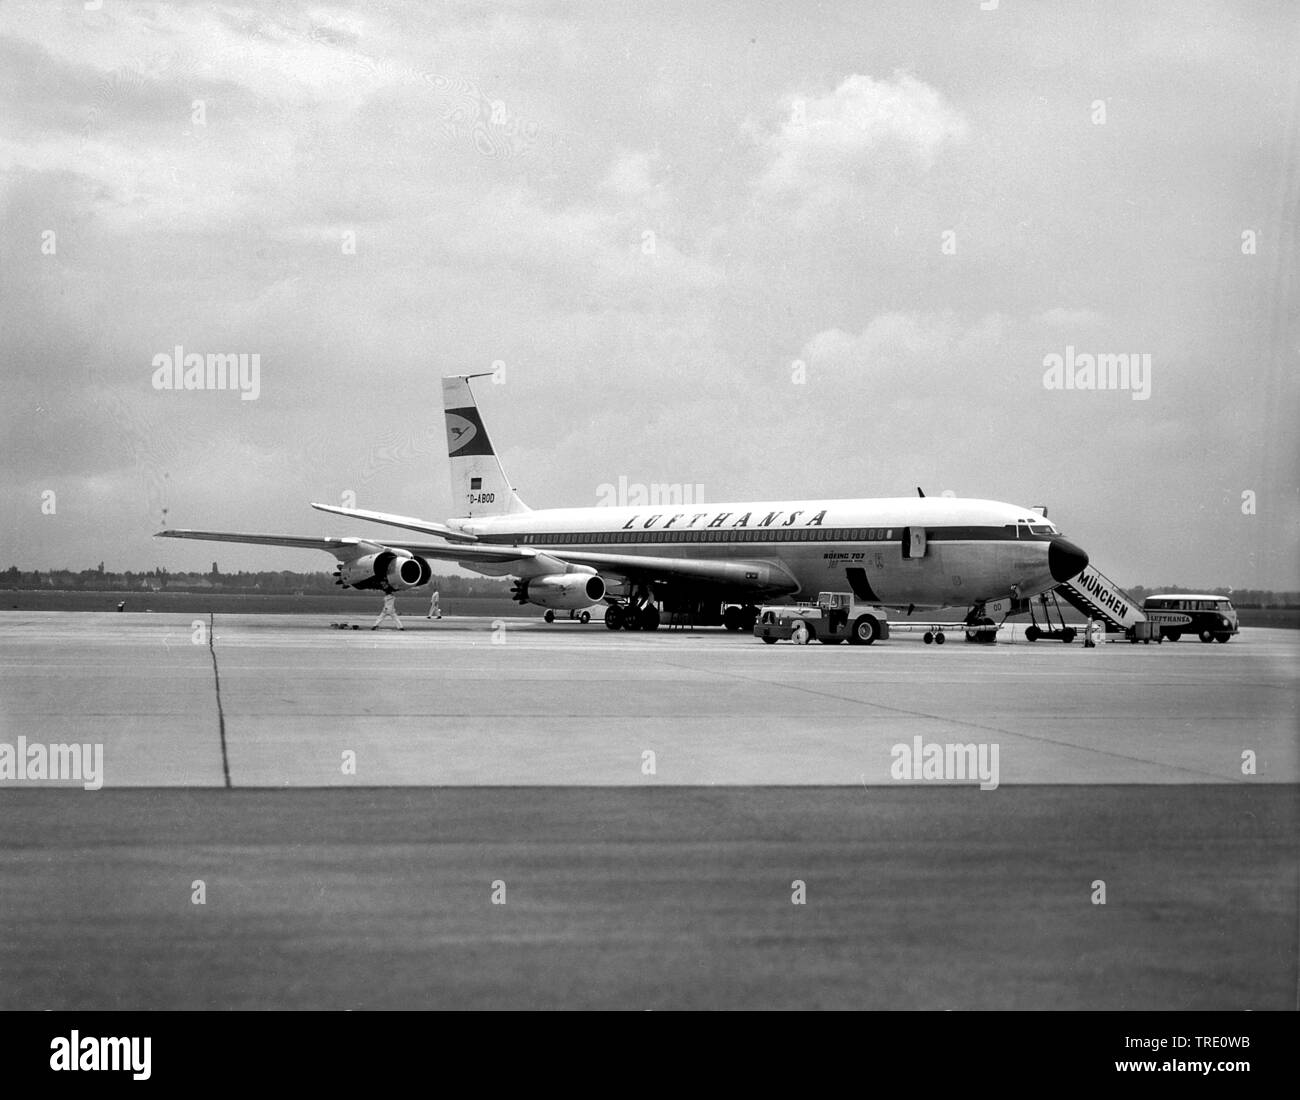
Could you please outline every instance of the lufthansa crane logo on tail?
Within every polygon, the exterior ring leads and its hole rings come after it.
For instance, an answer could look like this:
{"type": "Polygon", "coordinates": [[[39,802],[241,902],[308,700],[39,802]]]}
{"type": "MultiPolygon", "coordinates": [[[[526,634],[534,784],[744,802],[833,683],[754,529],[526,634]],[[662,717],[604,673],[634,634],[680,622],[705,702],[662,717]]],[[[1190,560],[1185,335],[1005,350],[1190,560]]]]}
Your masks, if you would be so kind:
{"type": "Polygon", "coordinates": [[[459,408],[445,410],[449,457],[462,457],[493,454],[490,442],[476,408],[471,405],[459,408]]]}
{"type": "Polygon", "coordinates": [[[448,412],[446,418],[448,437],[448,448],[449,454],[454,454],[466,447],[478,434],[478,428],[476,424],[455,413],[448,412]]]}

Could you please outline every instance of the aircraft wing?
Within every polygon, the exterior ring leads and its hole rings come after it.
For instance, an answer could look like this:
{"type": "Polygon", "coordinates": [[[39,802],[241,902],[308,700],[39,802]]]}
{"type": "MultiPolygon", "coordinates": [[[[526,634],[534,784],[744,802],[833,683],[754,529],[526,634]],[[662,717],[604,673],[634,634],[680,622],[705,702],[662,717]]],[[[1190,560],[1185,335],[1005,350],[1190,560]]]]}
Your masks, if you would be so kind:
{"type": "Polygon", "coordinates": [[[156,537],[191,539],[322,550],[342,561],[388,549],[402,549],[426,558],[453,562],[482,570],[485,565],[497,573],[526,577],[566,571],[566,564],[585,566],[604,575],[618,575],[636,583],[709,583],[745,589],[792,592],[799,586],[779,563],[763,560],[726,560],[656,557],[600,552],[550,551],[515,545],[472,544],[396,542],[350,537],[311,537],[169,529],[157,533],[156,537]]]}
{"type": "Polygon", "coordinates": [[[772,592],[794,592],[800,586],[779,563],[765,560],[725,560],[646,556],[611,553],[566,551],[549,555],[574,564],[588,566],[605,575],[616,574],[637,583],[702,582],[745,589],[760,589],[772,592]]]}
{"type": "Polygon", "coordinates": [[[590,567],[603,574],[616,574],[637,583],[672,582],[707,582],[744,588],[795,591],[799,586],[784,569],[768,561],[720,561],[713,559],[690,559],[576,551],[543,552],[523,547],[510,547],[510,554],[499,553],[500,548],[481,544],[476,537],[438,523],[405,516],[313,503],[313,509],[475,543],[474,549],[489,551],[482,557],[458,553],[452,555],[445,546],[423,547],[406,543],[401,544],[414,553],[455,561],[504,563],[531,558],[538,559],[531,567],[507,570],[516,575],[537,575],[542,572],[553,572],[565,562],[590,567]]]}
{"type": "Polygon", "coordinates": [[[323,550],[342,560],[390,549],[405,549],[421,556],[446,560],[482,563],[504,563],[548,556],[531,548],[511,546],[460,546],[448,543],[427,544],[402,541],[398,543],[354,537],[306,537],[248,533],[216,532],[185,529],[169,529],[157,533],[155,537],[190,539],[323,550]]]}
{"type": "Polygon", "coordinates": [[[426,534],[432,534],[455,541],[474,542],[478,541],[476,536],[459,531],[446,525],[413,517],[330,505],[313,502],[310,507],[321,511],[403,528],[426,534]]]}

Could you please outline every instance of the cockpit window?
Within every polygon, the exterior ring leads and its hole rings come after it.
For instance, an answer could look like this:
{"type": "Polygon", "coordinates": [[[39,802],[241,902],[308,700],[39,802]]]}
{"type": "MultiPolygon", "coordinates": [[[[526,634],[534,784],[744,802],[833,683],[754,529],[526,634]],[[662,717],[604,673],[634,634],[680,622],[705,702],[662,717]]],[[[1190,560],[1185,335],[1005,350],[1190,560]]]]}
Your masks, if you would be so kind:
{"type": "Polygon", "coordinates": [[[1053,524],[1030,524],[1030,528],[1031,532],[1037,535],[1054,536],[1059,533],[1053,524]]]}

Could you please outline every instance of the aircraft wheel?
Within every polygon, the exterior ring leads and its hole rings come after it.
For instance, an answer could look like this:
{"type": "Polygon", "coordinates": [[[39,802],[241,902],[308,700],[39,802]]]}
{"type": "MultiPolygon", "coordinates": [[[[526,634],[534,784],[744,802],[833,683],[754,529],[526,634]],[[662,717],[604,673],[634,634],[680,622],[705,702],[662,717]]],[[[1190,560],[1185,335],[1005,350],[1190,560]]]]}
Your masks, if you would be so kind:
{"type": "Polygon", "coordinates": [[[934,636],[933,632],[928,631],[923,634],[923,640],[924,644],[929,645],[934,642],[934,636]]]}
{"type": "Polygon", "coordinates": [[[1217,642],[1222,643],[1226,643],[1231,639],[1231,635],[1227,633],[1218,633],[1214,637],[1217,642]]]}
{"type": "Polygon", "coordinates": [[[1202,630],[1199,635],[1199,638],[1202,643],[1209,643],[1213,641],[1213,634],[1208,630],[1202,630]]]}
{"type": "Polygon", "coordinates": [[[1025,637],[1028,642],[1036,642],[1040,636],[1039,628],[1034,625],[1031,625],[1025,629],[1025,637]]]}
{"type": "Polygon", "coordinates": [[[546,623],[553,623],[555,619],[554,611],[550,609],[547,609],[543,617],[546,623]]]}
{"type": "Polygon", "coordinates": [[[591,619],[590,611],[583,610],[579,616],[580,623],[585,625],[589,623],[591,619]]]}
{"type": "Polygon", "coordinates": [[[946,639],[944,633],[940,631],[935,634],[935,643],[938,645],[943,645],[946,639]]]}
{"type": "Polygon", "coordinates": [[[611,605],[606,608],[604,618],[604,622],[608,630],[615,631],[621,628],[622,624],[623,614],[621,608],[617,605],[611,605]]]}
{"type": "Polygon", "coordinates": [[[855,622],[850,637],[851,644],[870,645],[874,643],[879,636],[879,629],[875,619],[869,615],[861,615],[855,622]]]}

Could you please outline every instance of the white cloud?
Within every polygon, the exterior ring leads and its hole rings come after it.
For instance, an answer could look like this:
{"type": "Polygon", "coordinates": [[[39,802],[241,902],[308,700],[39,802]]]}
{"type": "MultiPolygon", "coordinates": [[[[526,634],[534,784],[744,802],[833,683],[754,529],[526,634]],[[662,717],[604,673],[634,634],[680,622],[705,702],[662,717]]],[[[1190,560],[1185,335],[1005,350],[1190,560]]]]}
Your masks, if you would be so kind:
{"type": "Polygon", "coordinates": [[[819,332],[806,342],[800,354],[807,364],[810,384],[853,391],[869,385],[875,406],[901,411],[935,400],[964,418],[974,408],[1000,402],[1007,379],[1007,319],[996,312],[970,321],[950,312],[891,312],[878,315],[856,334],[837,327],[819,332]]]}
{"type": "Polygon", "coordinates": [[[785,100],[786,118],[779,128],[761,140],[767,161],[757,185],[761,194],[774,197],[787,196],[826,200],[828,192],[842,194],[870,174],[872,167],[929,169],[945,144],[966,139],[970,128],[963,116],[946,102],[938,90],[905,73],[896,73],[890,81],[857,74],[849,76],[834,91],[822,96],[790,96],[785,100]]]}

